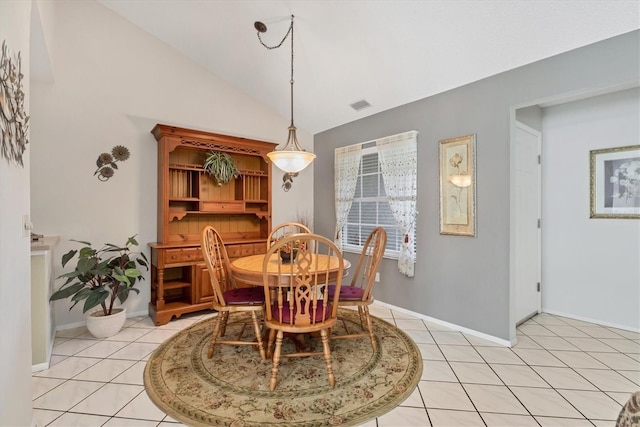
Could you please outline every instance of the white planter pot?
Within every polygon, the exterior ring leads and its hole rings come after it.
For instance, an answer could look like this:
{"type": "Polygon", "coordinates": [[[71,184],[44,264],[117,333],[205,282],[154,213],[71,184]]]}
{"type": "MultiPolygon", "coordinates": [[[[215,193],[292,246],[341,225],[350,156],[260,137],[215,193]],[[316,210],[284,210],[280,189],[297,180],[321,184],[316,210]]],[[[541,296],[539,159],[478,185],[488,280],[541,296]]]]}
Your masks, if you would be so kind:
{"type": "Polygon", "coordinates": [[[118,333],[122,328],[126,320],[126,309],[122,308],[118,309],[113,309],[112,315],[104,316],[102,310],[94,311],[96,312],[86,314],[86,321],[89,332],[96,338],[105,338],[110,337],[118,333]]]}

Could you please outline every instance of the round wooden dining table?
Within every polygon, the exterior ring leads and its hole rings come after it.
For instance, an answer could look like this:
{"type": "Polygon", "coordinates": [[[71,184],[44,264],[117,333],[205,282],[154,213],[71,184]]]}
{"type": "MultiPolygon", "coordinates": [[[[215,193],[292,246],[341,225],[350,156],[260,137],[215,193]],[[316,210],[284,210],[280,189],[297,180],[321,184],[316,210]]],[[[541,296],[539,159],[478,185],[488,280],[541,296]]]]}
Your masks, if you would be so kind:
{"type": "MultiPolygon", "coordinates": [[[[240,282],[255,286],[263,286],[263,265],[265,254],[259,254],[238,258],[231,262],[231,270],[235,279],[240,282]]],[[[311,271],[326,271],[328,266],[329,271],[329,282],[335,282],[339,271],[339,258],[322,254],[312,254],[311,271]]],[[[273,254],[267,266],[267,270],[269,277],[269,286],[276,286],[280,284],[280,280],[278,272],[279,264],[277,254],[273,254]]],[[[344,272],[346,273],[352,264],[347,259],[343,259],[344,272]]]]}
{"type": "MultiPolygon", "coordinates": [[[[233,275],[236,281],[253,286],[263,286],[263,265],[265,254],[259,254],[238,258],[232,261],[230,267],[233,275]]],[[[327,265],[329,266],[329,282],[335,282],[337,278],[339,269],[339,258],[322,254],[313,254],[311,271],[326,271],[327,265]]],[[[269,287],[276,287],[281,284],[278,272],[278,254],[273,254],[268,264],[267,269],[269,276],[269,287]]],[[[304,334],[291,334],[285,333],[285,336],[291,339],[296,347],[296,352],[302,352],[309,351],[309,344],[305,339],[304,334]]],[[[347,259],[343,259],[343,276],[346,275],[351,264],[347,259]]]]}

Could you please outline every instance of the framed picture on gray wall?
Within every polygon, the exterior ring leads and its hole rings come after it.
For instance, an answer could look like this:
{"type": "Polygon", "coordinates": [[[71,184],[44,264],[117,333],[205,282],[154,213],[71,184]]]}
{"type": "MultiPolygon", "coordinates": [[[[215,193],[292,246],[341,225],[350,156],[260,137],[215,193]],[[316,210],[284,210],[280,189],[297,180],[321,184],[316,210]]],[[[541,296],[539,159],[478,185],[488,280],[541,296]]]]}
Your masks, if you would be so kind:
{"type": "Polygon", "coordinates": [[[590,218],[617,218],[640,219],[640,145],[627,146],[594,150],[590,150],[590,218]]]}
{"type": "Polygon", "coordinates": [[[475,144],[476,136],[473,134],[439,141],[440,187],[440,234],[447,234],[465,236],[476,236],[476,231],[476,184],[475,161],[475,144]]]}

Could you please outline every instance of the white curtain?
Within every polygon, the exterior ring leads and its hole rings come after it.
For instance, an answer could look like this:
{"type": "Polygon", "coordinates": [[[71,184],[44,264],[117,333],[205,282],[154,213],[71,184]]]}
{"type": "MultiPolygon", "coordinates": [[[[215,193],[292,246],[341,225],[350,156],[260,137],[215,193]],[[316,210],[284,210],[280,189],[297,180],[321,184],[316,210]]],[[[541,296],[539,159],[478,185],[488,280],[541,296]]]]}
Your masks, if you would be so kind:
{"type": "Polygon", "coordinates": [[[412,131],[377,140],[376,145],[378,149],[379,160],[386,194],[395,220],[403,235],[398,263],[399,272],[409,277],[414,277],[414,229],[416,221],[417,167],[417,131],[412,131]]]}
{"type": "Polygon", "coordinates": [[[335,242],[338,247],[342,249],[341,237],[342,229],[345,223],[353,201],[358,175],[359,168],[361,157],[361,144],[348,146],[335,149],[335,169],[334,176],[335,198],[336,221],[335,242]]]}

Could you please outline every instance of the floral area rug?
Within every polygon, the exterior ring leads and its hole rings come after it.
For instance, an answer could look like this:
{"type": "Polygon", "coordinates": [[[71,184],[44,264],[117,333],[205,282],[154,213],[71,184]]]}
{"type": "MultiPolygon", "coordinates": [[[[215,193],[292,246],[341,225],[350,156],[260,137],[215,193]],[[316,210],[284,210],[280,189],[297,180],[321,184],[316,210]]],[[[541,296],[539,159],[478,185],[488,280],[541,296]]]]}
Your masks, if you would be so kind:
{"type": "MultiPolygon", "coordinates": [[[[327,426],[353,426],[382,415],[397,406],[411,394],[421,378],[422,368],[421,352],[411,338],[391,324],[372,316],[378,347],[374,353],[368,338],[331,340],[331,345],[336,384],[333,389],[328,383],[324,357],[281,358],[276,391],[269,391],[269,380],[271,373],[271,360],[261,360],[256,346],[217,345],[213,359],[207,359],[208,345],[215,317],[204,320],[178,333],[159,346],[149,359],[144,372],[144,383],[151,400],[162,410],[172,417],[188,425],[245,427],[254,426],[289,426],[304,427],[327,426]]],[[[230,316],[225,337],[236,337],[244,321],[248,322],[244,336],[250,339],[252,329],[249,315],[238,313],[230,316]]],[[[361,331],[356,311],[341,308],[339,314],[351,332],[361,331]]],[[[291,352],[294,348],[293,343],[285,337],[282,353],[291,352]]],[[[319,338],[309,338],[314,350],[321,351],[322,346],[319,338]]],[[[332,334],[340,335],[346,332],[340,319],[332,334]]]]}

